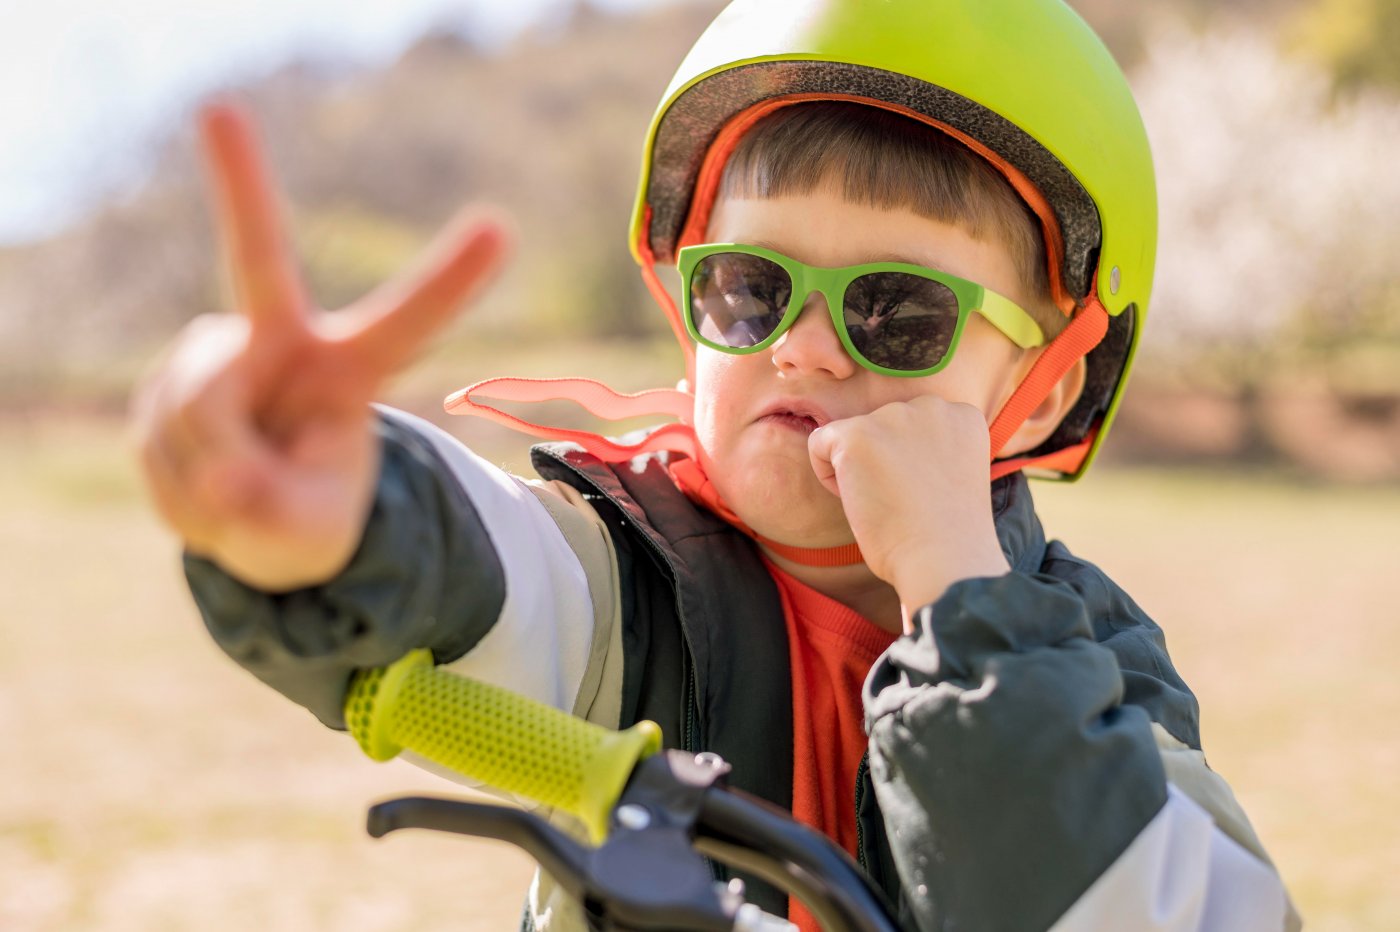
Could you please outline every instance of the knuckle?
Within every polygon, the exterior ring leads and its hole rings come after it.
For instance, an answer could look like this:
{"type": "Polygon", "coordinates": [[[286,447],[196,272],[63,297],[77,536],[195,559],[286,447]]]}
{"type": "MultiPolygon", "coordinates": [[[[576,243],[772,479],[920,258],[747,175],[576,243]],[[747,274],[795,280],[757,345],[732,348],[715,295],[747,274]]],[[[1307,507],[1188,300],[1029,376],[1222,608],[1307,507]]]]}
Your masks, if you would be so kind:
{"type": "Polygon", "coordinates": [[[859,441],[865,434],[867,417],[854,417],[832,422],[822,428],[821,435],[827,446],[833,450],[859,441]]]}
{"type": "Polygon", "coordinates": [[[148,480],[155,481],[162,473],[162,448],[161,439],[154,425],[140,430],[134,436],[134,450],[137,461],[148,480]]]}
{"type": "Polygon", "coordinates": [[[177,401],[169,382],[151,386],[149,392],[140,402],[140,409],[133,426],[138,449],[154,456],[171,441],[178,420],[177,401]]]}
{"type": "Polygon", "coordinates": [[[227,508],[229,495],[228,471],[224,463],[216,459],[205,457],[191,464],[187,474],[186,489],[190,505],[208,522],[223,516],[227,508]]]}
{"type": "Polygon", "coordinates": [[[208,404],[208,391],[206,383],[192,386],[175,400],[167,423],[172,427],[177,425],[186,432],[191,434],[197,432],[206,419],[208,404]]]}

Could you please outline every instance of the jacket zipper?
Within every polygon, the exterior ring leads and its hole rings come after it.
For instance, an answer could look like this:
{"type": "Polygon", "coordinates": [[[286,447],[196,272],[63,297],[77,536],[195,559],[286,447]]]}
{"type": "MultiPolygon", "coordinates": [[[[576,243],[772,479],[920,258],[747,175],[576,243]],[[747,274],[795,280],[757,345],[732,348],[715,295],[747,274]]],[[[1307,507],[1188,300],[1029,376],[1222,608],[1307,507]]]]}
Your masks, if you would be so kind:
{"type": "Polygon", "coordinates": [[[869,768],[869,756],[867,750],[862,756],[856,775],[855,794],[856,823],[857,833],[857,861],[862,870],[868,874],[869,868],[866,859],[865,832],[860,814],[865,795],[866,778],[869,768]]]}
{"type": "Polygon", "coordinates": [[[688,647],[685,651],[684,677],[685,681],[685,707],[683,725],[682,747],[688,752],[695,753],[699,751],[695,734],[696,728],[697,702],[696,696],[697,688],[693,662],[688,647]]]}
{"type": "MultiPolygon", "coordinates": [[[[698,714],[697,687],[689,638],[682,623],[682,638],[684,646],[684,662],[683,671],[686,684],[685,708],[683,726],[683,747],[687,752],[697,753],[696,721],[698,714]]],[[[649,547],[669,569],[674,579],[679,573],[665,553],[652,538],[650,530],[637,522],[620,503],[599,489],[602,498],[617,506],[625,521],[635,528],[649,547]]],[[[591,478],[579,467],[560,457],[553,457],[555,461],[569,470],[590,486],[598,488],[591,478]]]]}

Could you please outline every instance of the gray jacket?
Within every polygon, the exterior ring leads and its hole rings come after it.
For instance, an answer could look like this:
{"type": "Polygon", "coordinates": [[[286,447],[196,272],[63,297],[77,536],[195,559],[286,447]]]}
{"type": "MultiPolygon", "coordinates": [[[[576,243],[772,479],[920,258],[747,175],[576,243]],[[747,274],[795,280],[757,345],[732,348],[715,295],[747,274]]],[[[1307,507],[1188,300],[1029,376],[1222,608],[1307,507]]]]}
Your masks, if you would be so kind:
{"type": "MultiPolygon", "coordinates": [[[[1160,629],[1104,573],[1043,536],[1025,479],[1017,473],[992,487],[996,528],[1013,571],[1004,577],[966,580],[915,614],[915,633],[897,640],[870,671],[865,697],[869,752],[852,800],[860,830],[860,862],[898,907],[904,925],[918,929],[1280,928],[1297,923],[1276,875],[1227,786],[1207,768],[1200,750],[1196,701],[1171,666],[1160,629]],[[1135,895],[1153,908],[1204,860],[1191,926],[1128,918],[1135,895]]],[[[606,560],[584,559],[596,616],[613,616],[594,632],[583,679],[589,696],[574,711],[621,728],[645,718],[660,723],[670,745],[719,752],[735,766],[730,782],[789,808],[793,757],[787,645],[781,606],[751,541],[677,491],[658,455],[613,468],[564,445],[535,448],[534,467],[557,488],[535,491],[576,553],[590,549],[588,528],[602,539],[606,560]]],[[[248,589],[206,561],[186,559],[189,583],[212,635],[243,667],[337,728],[345,681],[355,669],[389,662],[414,647],[430,647],[439,663],[457,663],[488,635],[501,613],[510,574],[445,442],[409,419],[387,413],[380,425],[385,454],[376,500],[360,549],[342,576],[321,587],[275,596],[248,589]]],[[[531,897],[541,928],[569,928],[578,916],[552,904],[547,880],[531,897]]],[[[750,895],[770,912],[785,913],[784,897],[749,877],[750,895]]]]}

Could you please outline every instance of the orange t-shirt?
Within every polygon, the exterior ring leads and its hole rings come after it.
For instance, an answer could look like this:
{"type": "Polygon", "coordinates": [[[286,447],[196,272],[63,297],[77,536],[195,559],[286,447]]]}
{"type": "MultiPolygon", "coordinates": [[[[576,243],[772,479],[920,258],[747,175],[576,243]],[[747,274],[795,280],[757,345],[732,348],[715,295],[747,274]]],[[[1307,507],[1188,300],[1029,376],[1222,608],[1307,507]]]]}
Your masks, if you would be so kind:
{"type": "MultiPolygon", "coordinates": [[[[850,608],[810,588],[768,562],[782,602],[789,637],[793,708],[793,815],[796,820],[822,832],[856,856],[857,836],[854,801],[856,774],[868,743],[863,727],[862,687],[872,665],[897,636],[876,626],[850,608]]],[[[805,932],[819,929],[795,897],[790,903],[789,919],[805,932]]]]}

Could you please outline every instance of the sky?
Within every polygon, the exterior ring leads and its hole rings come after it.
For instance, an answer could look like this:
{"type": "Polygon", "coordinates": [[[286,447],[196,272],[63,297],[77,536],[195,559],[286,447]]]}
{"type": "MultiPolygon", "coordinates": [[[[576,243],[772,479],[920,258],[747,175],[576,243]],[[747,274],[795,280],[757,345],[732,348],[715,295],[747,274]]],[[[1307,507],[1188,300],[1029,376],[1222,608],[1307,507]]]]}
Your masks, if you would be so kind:
{"type": "MultiPolygon", "coordinates": [[[[82,215],[97,199],[139,179],[148,148],[193,101],[221,86],[255,78],[291,60],[311,58],[367,65],[387,64],[430,27],[460,27],[493,41],[504,41],[528,25],[570,5],[565,0],[0,0],[0,245],[18,243],[53,234],[82,215]]],[[[667,0],[592,0],[596,7],[633,10],[667,0]]]]}

